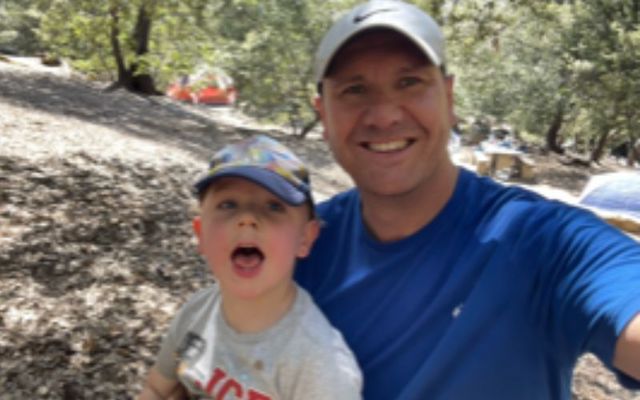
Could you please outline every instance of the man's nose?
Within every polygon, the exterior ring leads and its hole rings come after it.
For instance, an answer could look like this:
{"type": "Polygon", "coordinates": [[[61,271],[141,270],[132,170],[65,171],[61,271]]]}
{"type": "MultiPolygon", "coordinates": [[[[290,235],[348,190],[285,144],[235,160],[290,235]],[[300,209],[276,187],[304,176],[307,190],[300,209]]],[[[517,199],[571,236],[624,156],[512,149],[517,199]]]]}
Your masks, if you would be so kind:
{"type": "Polygon", "coordinates": [[[366,109],[363,122],[367,128],[373,128],[386,130],[392,128],[397,125],[402,121],[404,110],[403,112],[402,108],[391,96],[380,94],[372,98],[366,109]]]}

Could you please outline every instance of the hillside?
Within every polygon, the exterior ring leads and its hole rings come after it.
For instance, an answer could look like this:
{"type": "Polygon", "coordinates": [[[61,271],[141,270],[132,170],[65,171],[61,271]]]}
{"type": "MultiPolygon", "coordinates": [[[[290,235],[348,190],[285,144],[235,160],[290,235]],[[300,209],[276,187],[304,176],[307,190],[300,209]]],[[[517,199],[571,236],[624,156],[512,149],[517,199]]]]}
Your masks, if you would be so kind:
{"type": "MultiPolygon", "coordinates": [[[[210,279],[201,259],[196,255],[190,229],[192,202],[189,186],[214,149],[231,140],[262,130],[290,144],[311,166],[317,199],[323,199],[349,186],[348,177],[335,165],[323,142],[314,136],[301,142],[272,127],[263,128],[234,110],[180,105],[162,98],[144,98],[120,91],[105,93],[98,86],[62,70],[55,74],[48,70],[0,61],[0,386],[3,399],[124,399],[137,393],[170,318],[189,293],[208,283],[210,279]]],[[[574,399],[640,399],[617,385],[615,379],[592,357],[585,357],[581,362],[574,384],[574,399]]],[[[588,171],[559,166],[550,161],[540,171],[564,171],[556,181],[549,172],[540,175],[547,188],[568,188],[566,180],[573,184],[573,196],[588,176],[588,171]]]]}

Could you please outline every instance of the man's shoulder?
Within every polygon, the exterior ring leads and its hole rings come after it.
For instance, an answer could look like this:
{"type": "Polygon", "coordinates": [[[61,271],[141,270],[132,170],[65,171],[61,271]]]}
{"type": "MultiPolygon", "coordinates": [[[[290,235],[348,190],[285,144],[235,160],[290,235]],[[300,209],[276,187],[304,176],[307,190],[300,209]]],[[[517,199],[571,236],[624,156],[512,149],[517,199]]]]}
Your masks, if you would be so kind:
{"type": "Polygon", "coordinates": [[[357,190],[354,188],[352,188],[338,193],[319,203],[317,207],[319,212],[324,213],[330,212],[334,212],[338,211],[342,209],[353,201],[359,198],[357,190]]]}
{"type": "Polygon", "coordinates": [[[586,220],[594,222],[590,212],[573,205],[556,200],[549,199],[529,189],[516,185],[505,185],[485,177],[479,177],[472,173],[467,171],[463,189],[465,193],[460,198],[468,215],[478,226],[490,229],[499,228],[499,230],[522,229],[528,226],[537,230],[562,226],[568,223],[579,223],[586,220]],[[467,203],[470,198],[473,202],[467,203]]]}
{"type": "Polygon", "coordinates": [[[359,204],[359,195],[356,189],[354,188],[341,192],[318,204],[317,208],[318,216],[325,221],[337,218],[343,219],[344,215],[352,211],[355,205],[359,204]]]}

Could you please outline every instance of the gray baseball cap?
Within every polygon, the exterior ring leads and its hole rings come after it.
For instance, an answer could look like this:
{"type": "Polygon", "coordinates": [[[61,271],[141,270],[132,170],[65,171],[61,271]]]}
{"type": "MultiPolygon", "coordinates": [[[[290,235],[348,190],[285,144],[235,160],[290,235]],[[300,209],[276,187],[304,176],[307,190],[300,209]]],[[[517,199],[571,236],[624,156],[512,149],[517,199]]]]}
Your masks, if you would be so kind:
{"type": "Polygon", "coordinates": [[[440,28],[433,18],[416,6],[399,0],[371,0],[353,8],[336,21],[324,37],[315,55],[314,66],[314,79],[317,84],[323,79],[333,58],[340,48],[353,37],[359,33],[374,28],[384,28],[392,30],[404,35],[423,51],[430,61],[437,66],[445,65],[445,46],[444,37],[440,28]]]}

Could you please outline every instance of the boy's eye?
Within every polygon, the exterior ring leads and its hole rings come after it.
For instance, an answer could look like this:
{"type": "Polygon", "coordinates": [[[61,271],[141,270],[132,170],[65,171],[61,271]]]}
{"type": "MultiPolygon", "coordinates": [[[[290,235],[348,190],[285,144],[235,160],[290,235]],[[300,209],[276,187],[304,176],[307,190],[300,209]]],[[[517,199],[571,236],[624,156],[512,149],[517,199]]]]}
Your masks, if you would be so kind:
{"type": "Polygon", "coordinates": [[[282,212],[286,211],[285,210],[285,206],[281,202],[273,200],[274,201],[269,201],[267,205],[269,211],[282,212]]]}
{"type": "Polygon", "coordinates": [[[231,200],[226,200],[221,202],[220,202],[217,207],[218,209],[225,210],[229,210],[234,209],[237,207],[237,203],[235,201],[231,200]]]}

